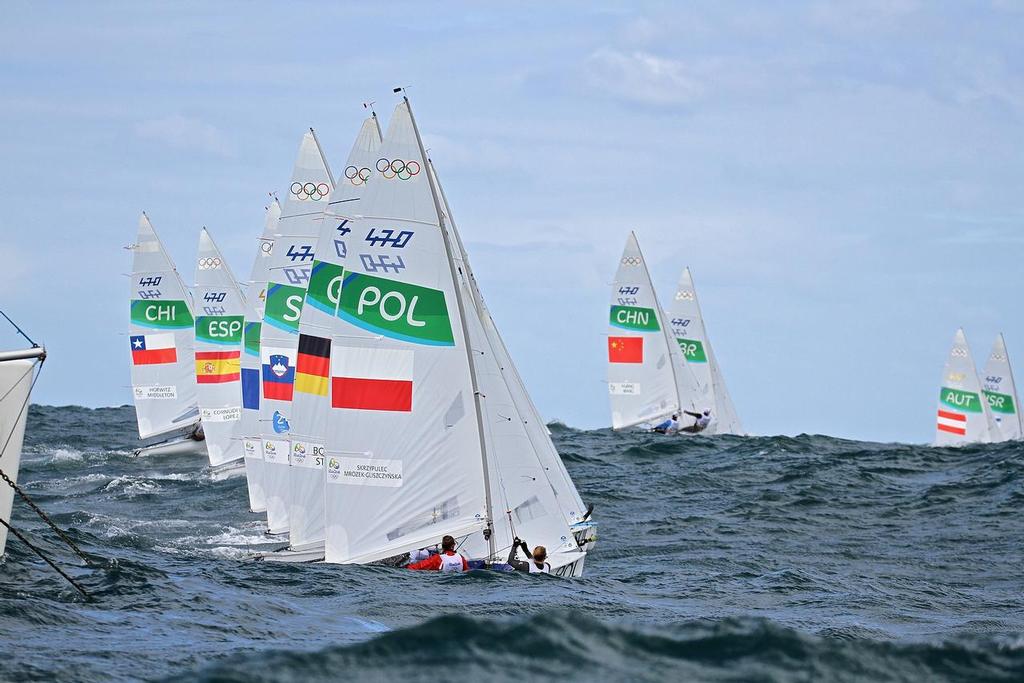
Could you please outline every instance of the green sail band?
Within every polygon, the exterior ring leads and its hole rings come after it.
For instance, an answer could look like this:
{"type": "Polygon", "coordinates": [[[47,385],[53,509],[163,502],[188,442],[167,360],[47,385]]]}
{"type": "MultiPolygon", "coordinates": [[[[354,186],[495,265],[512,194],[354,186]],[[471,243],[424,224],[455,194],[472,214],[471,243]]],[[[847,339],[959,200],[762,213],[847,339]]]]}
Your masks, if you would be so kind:
{"type": "Polygon", "coordinates": [[[657,331],[661,330],[655,310],[651,308],[612,305],[610,311],[609,323],[613,326],[625,329],[641,331],[657,331]]]}
{"type": "Polygon", "coordinates": [[[244,318],[240,316],[197,316],[195,324],[196,341],[217,344],[231,345],[241,343],[243,330],[244,318]]]}
{"type": "Polygon", "coordinates": [[[298,333],[299,320],[306,290],[302,287],[280,284],[272,284],[268,287],[264,317],[264,322],[282,330],[292,333],[298,333]]]}
{"type": "Polygon", "coordinates": [[[1004,394],[985,390],[983,391],[989,403],[990,408],[993,412],[997,412],[1003,414],[1015,414],[1016,412],[1014,401],[1012,396],[1008,394],[1004,394]]]}
{"type": "Polygon", "coordinates": [[[185,301],[181,300],[131,300],[131,321],[134,325],[159,329],[172,329],[189,328],[193,326],[193,318],[185,301]]]}
{"type": "Polygon", "coordinates": [[[244,333],[244,349],[247,354],[259,356],[260,350],[260,339],[262,324],[259,322],[249,322],[245,324],[244,333]]]}
{"type": "Polygon", "coordinates": [[[944,387],[940,389],[940,402],[944,405],[963,412],[980,413],[983,411],[982,405],[978,393],[970,392],[944,387]]]}
{"type": "Polygon", "coordinates": [[[698,363],[706,363],[707,359],[702,341],[682,338],[677,338],[677,341],[684,355],[687,362],[698,363]]]}

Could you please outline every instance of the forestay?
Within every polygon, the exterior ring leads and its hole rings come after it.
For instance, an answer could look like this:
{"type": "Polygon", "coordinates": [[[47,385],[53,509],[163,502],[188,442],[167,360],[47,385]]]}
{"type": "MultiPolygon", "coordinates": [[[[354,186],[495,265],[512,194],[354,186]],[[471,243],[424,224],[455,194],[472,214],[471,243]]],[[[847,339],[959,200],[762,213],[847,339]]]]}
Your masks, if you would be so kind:
{"type": "Polygon", "coordinates": [[[382,169],[358,204],[361,217],[352,216],[340,237],[347,253],[343,266],[319,261],[309,294],[310,301],[340,320],[331,350],[331,414],[327,432],[326,561],[344,563],[369,563],[434,543],[445,534],[461,537],[484,528],[489,517],[478,415],[453,272],[407,102],[401,102],[392,116],[375,169],[382,169]]]}
{"type": "Polygon", "coordinates": [[[987,401],[983,399],[974,361],[962,329],[958,329],[944,367],[938,402],[935,445],[959,445],[976,442],[991,443],[995,427],[987,401]]]}
{"type": "Polygon", "coordinates": [[[266,209],[263,234],[260,238],[247,289],[245,320],[241,366],[242,412],[241,430],[244,437],[242,441],[250,508],[254,512],[266,512],[266,500],[263,481],[263,452],[259,419],[259,407],[261,391],[260,372],[260,337],[270,269],[270,263],[281,207],[276,197],[266,209]]]}
{"type": "Polygon", "coordinates": [[[714,410],[717,415],[717,422],[716,433],[742,436],[746,435],[735,408],[721,372],[721,368],[714,353],[710,340],[707,340],[707,352],[709,363],[711,368],[715,406],[714,410]]]}
{"type": "Polygon", "coordinates": [[[334,185],[328,166],[311,128],[303,137],[282,211],[272,253],[260,343],[261,380],[262,392],[259,411],[264,461],[264,482],[269,532],[282,533],[289,530],[289,462],[291,422],[293,418],[292,405],[298,345],[298,328],[301,309],[312,269],[317,240],[327,202],[334,185]]]}
{"type": "Polygon", "coordinates": [[[199,239],[194,294],[196,299],[195,338],[195,368],[200,416],[211,466],[218,466],[243,458],[241,435],[241,360],[245,306],[244,297],[226,261],[207,230],[202,228],[199,239]]]}
{"type": "Polygon", "coordinates": [[[990,355],[986,363],[982,379],[983,390],[997,427],[999,440],[1013,440],[1020,439],[1022,434],[1022,425],[1014,379],[1003,335],[999,333],[996,338],[990,355]]]}
{"type": "Polygon", "coordinates": [[[133,258],[128,349],[130,354],[132,386],[140,439],[188,430],[199,421],[194,356],[194,318],[189,294],[147,216],[143,214],[140,219],[136,243],[131,247],[133,258]]]}
{"type": "MultiPolygon", "coordinates": [[[[319,299],[309,298],[303,306],[299,326],[298,352],[293,400],[289,505],[290,546],[297,549],[323,544],[325,538],[324,509],[325,462],[324,453],[329,418],[332,412],[330,406],[330,352],[333,335],[343,333],[341,319],[335,316],[333,306],[324,306],[319,299]]],[[[364,121],[330,200],[317,242],[315,256],[315,264],[312,278],[318,278],[318,269],[330,266],[339,267],[344,265],[350,240],[345,239],[350,233],[349,220],[342,215],[360,211],[359,200],[374,175],[381,145],[380,131],[376,116],[372,115],[364,121]]],[[[376,264],[366,261],[371,269],[376,266],[381,273],[396,271],[401,260],[399,255],[393,267],[386,260],[376,264]]],[[[354,257],[365,261],[365,254],[354,257]]]]}

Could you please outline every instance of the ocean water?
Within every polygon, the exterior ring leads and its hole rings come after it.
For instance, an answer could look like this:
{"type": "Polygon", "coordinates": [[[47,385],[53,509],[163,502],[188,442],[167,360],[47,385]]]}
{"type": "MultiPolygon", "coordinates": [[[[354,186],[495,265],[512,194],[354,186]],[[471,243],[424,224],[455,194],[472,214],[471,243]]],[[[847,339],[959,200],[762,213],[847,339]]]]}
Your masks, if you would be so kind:
{"type": "Polygon", "coordinates": [[[0,569],[0,680],[392,680],[442,676],[459,680],[518,681],[556,676],[570,680],[1024,680],[1024,445],[1012,444],[945,449],[848,441],[821,436],[672,438],[553,427],[555,443],[600,525],[599,542],[580,580],[482,572],[450,577],[381,567],[264,564],[250,561],[250,552],[264,541],[258,517],[247,512],[244,477],[215,480],[203,463],[187,457],[133,458],[134,424],[131,408],[32,407],[20,480],[31,496],[96,560],[96,568],[85,568],[49,534],[32,512],[16,500],[14,523],[62,563],[94,596],[87,602],[12,537],[0,569]]]}

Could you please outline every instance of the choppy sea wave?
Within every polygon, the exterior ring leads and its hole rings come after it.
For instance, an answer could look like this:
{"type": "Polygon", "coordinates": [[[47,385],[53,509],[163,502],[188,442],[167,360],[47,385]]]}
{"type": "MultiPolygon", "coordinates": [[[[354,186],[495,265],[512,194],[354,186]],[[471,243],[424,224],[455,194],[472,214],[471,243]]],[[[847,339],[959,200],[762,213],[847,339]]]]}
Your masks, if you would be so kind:
{"type": "Polygon", "coordinates": [[[828,437],[675,437],[576,430],[555,422],[552,436],[586,501],[595,503],[600,539],[583,578],[571,580],[480,572],[445,577],[377,567],[251,563],[252,550],[266,546],[260,519],[247,512],[244,478],[213,478],[208,467],[187,456],[135,459],[134,418],[130,408],[32,407],[20,482],[93,559],[95,567],[83,567],[24,505],[15,502],[14,523],[54,557],[94,596],[87,602],[13,538],[0,565],[0,680],[384,680],[435,675],[446,666],[452,676],[507,680],[556,676],[573,680],[1024,680],[1024,523],[1024,452],[1020,443],[945,449],[839,440],[828,437]]]}

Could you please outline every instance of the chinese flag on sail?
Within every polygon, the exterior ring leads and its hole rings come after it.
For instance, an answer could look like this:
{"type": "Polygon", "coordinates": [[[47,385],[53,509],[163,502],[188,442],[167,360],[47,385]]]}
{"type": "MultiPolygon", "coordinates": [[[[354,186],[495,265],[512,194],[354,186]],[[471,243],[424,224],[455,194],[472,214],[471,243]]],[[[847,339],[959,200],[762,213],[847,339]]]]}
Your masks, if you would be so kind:
{"type": "Polygon", "coordinates": [[[609,362],[614,363],[643,363],[643,337],[632,337],[608,336],[608,354],[609,362]]]}

